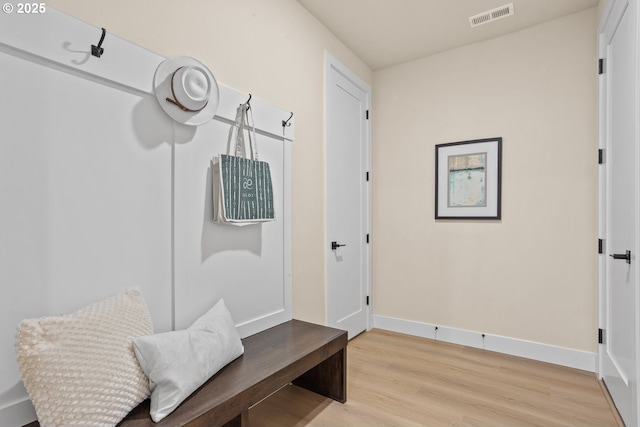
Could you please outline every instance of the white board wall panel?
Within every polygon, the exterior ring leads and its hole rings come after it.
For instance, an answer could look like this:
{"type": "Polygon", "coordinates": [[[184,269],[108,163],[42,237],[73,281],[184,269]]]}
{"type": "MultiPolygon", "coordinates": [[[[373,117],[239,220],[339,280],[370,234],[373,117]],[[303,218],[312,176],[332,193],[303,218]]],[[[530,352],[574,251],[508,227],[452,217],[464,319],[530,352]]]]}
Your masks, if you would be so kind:
{"type": "MultiPolygon", "coordinates": [[[[34,262],[28,257],[19,257],[3,244],[6,252],[0,261],[10,267],[24,262],[23,268],[41,272],[40,280],[32,284],[44,285],[45,305],[60,312],[71,310],[91,298],[109,295],[115,289],[155,282],[160,289],[169,287],[171,244],[170,228],[171,220],[170,176],[165,173],[171,162],[170,132],[165,133],[165,144],[151,147],[136,135],[141,131],[130,123],[141,97],[82,79],[0,53],[4,70],[15,77],[0,106],[3,132],[8,136],[2,147],[3,196],[12,214],[1,226],[12,241],[39,250],[41,262],[34,262]],[[25,99],[36,100],[21,114],[16,114],[15,105],[24,105],[25,99]],[[12,226],[11,218],[20,220],[20,226],[12,226]],[[37,224],[38,232],[29,231],[31,224],[37,224]],[[113,112],[113,105],[118,105],[118,115],[113,112]],[[23,238],[26,230],[31,238],[23,238]]],[[[166,330],[171,325],[164,314],[169,298],[159,304],[154,320],[158,328],[166,330]]],[[[154,120],[157,111],[139,119],[154,120]]],[[[31,300],[37,302],[39,294],[31,294],[31,300]]]]}
{"type": "Polygon", "coordinates": [[[226,151],[226,139],[237,108],[249,96],[220,84],[220,106],[213,121],[197,128],[176,124],[161,110],[151,86],[156,67],[164,58],[107,32],[102,58],[89,57],[90,45],[99,42],[100,30],[50,8],[44,16],[0,15],[0,69],[6,82],[0,102],[0,189],[3,207],[0,214],[0,426],[19,426],[34,420],[34,413],[19,377],[14,346],[16,327],[22,319],[67,313],[131,287],[139,287],[150,309],[156,332],[185,328],[221,297],[226,300],[243,337],[291,318],[291,148],[294,126],[282,127],[282,123],[291,113],[253,96],[251,103],[258,134],[260,157],[270,162],[277,205],[275,222],[241,228],[213,224],[210,158],[226,151]]]}
{"type": "Polygon", "coordinates": [[[241,335],[246,336],[291,318],[291,268],[285,255],[290,235],[287,207],[285,209],[285,197],[290,199],[289,180],[284,166],[290,156],[289,141],[262,133],[257,135],[259,158],[269,162],[273,181],[276,221],[240,227],[217,224],[212,221],[213,209],[211,158],[226,152],[229,131],[233,126],[222,120],[216,119],[206,125],[198,128],[197,138],[187,144],[177,144],[175,158],[175,278],[176,329],[185,328],[218,299],[223,297],[240,328],[241,335]]]}
{"type": "Polygon", "coordinates": [[[7,86],[0,104],[0,124],[3,136],[0,151],[0,181],[2,185],[3,208],[0,212],[0,281],[3,293],[0,320],[0,410],[6,405],[9,412],[17,394],[26,397],[17,368],[14,344],[16,328],[21,319],[66,313],[129,288],[138,287],[147,300],[156,331],[171,329],[171,175],[166,173],[171,164],[171,132],[166,134],[164,143],[149,147],[130,119],[135,116],[142,120],[154,120],[160,112],[151,110],[141,113],[137,109],[144,96],[117,89],[12,56],[0,51],[0,62],[4,75],[13,82],[7,86]]]}

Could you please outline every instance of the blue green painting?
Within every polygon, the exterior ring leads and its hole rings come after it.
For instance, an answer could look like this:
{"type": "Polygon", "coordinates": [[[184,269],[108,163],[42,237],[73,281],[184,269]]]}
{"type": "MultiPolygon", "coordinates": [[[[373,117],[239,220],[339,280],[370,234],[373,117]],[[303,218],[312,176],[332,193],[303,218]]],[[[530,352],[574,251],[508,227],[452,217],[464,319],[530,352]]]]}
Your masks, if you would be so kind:
{"type": "Polygon", "coordinates": [[[487,152],[482,153],[478,153],[448,156],[448,207],[487,207],[486,179],[487,159],[487,152]]]}

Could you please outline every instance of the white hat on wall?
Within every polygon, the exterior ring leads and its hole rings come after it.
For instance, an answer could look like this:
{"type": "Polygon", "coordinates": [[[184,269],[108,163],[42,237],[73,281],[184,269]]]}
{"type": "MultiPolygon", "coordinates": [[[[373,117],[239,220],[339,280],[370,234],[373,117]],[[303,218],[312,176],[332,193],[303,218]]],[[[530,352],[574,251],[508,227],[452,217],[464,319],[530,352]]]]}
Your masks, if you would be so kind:
{"type": "Polygon", "coordinates": [[[183,124],[195,126],[201,125],[213,119],[219,103],[219,87],[211,71],[203,64],[195,59],[184,56],[163,61],[156,70],[154,78],[154,83],[156,98],[165,112],[176,121],[183,124]]]}

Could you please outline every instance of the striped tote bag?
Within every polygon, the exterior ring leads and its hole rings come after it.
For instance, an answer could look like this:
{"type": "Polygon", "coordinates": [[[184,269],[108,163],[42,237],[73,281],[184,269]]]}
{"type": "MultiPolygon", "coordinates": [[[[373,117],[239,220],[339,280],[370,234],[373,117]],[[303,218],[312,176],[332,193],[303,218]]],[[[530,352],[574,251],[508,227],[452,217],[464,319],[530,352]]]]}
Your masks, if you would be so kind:
{"type": "Polygon", "coordinates": [[[253,119],[249,126],[249,115],[250,107],[247,103],[241,105],[238,109],[231,143],[228,147],[228,153],[212,159],[214,208],[214,221],[221,224],[240,225],[256,224],[275,220],[274,200],[271,176],[268,162],[258,160],[257,147],[253,119]],[[234,155],[229,154],[233,144],[235,148],[234,155]],[[245,132],[247,132],[248,148],[245,139],[245,132]],[[236,136],[233,138],[234,131],[236,136]]]}

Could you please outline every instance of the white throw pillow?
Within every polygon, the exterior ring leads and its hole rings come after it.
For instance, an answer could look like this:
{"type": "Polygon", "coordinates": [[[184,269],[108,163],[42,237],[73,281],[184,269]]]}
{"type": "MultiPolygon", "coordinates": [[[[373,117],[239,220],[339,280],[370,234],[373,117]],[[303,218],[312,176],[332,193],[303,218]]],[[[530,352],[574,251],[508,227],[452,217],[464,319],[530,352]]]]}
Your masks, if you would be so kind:
{"type": "Polygon", "coordinates": [[[244,348],[230,314],[222,298],[205,314],[198,319],[186,330],[169,332],[139,337],[133,340],[134,350],[141,367],[148,377],[151,390],[150,415],[154,422],[158,422],[174,411],[176,407],[224,366],[243,354],[244,348]]]}
{"type": "Polygon", "coordinates": [[[149,384],[135,357],[132,347],[133,337],[152,333],[152,321],[146,305],[138,291],[127,291],[118,295],[85,307],[71,314],[23,320],[18,328],[18,363],[24,384],[34,406],[40,425],[48,427],[91,426],[114,426],[149,395],[149,384]]]}

